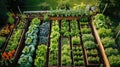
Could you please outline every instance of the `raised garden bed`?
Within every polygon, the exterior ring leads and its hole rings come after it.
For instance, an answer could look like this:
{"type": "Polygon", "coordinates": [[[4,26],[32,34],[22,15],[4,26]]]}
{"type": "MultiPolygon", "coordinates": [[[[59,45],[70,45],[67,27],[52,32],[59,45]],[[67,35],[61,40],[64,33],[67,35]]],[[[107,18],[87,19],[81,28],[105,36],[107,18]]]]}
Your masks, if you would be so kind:
{"type": "MultiPolygon", "coordinates": [[[[20,43],[23,44],[23,45],[16,49],[19,52],[15,53],[15,58],[16,56],[15,62],[18,60],[19,64],[21,64],[25,65],[25,63],[29,62],[30,66],[35,66],[56,67],[84,67],[88,66],[93,67],[100,67],[100,64],[103,64],[102,59],[98,60],[98,62],[94,63],[89,62],[89,55],[94,61],[93,57],[96,57],[96,55],[97,55],[97,59],[98,58],[102,58],[98,48],[97,45],[98,44],[95,38],[92,28],[89,23],[89,20],[85,18],[84,20],[79,20],[83,17],[57,17],[49,18],[48,22],[44,21],[43,18],[43,17],[38,19],[42,20],[40,24],[35,23],[31,24],[33,22],[30,20],[33,18],[29,17],[27,19],[28,22],[32,22],[31,23],[28,23],[28,28],[26,28],[27,30],[26,29],[20,43]],[[88,46],[85,47],[85,41],[91,39],[96,46],[91,48],[88,46]],[[27,47],[31,46],[31,44],[33,44],[33,47],[34,47],[32,52],[30,52],[30,53],[30,57],[27,57],[27,55],[29,52],[27,53],[24,52],[26,47],[26,49],[27,51],[27,47]],[[32,61],[25,59],[27,61],[24,63],[21,61],[19,60],[23,57],[24,57],[32,59],[32,61]],[[31,37],[27,35],[35,36],[34,37],[32,41],[34,41],[35,39],[34,45],[33,42],[29,42],[30,40],[26,38],[30,38],[31,37]],[[84,34],[89,34],[91,35],[87,38],[81,38],[85,35],[84,34]],[[37,27],[35,26],[34,30],[33,28],[32,30],[32,26],[35,25],[37,25],[37,27]],[[97,50],[97,54],[94,54],[91,54],[95,51],[96,52],[97,50]],[[32,33],[30,29],[35,32],[36,33],[32,33]],[[38,62],[38,59],[42,61],[44,62],[38,62]],[[93,38],[89,38],[91,36],[92,34],[93,38]],[[25,56],[20,56],[24,54],[25,56]],[[87,32],[85,31],[87,28],[87,32]],[[40,50],[43,49],[44,51],[40,50]],[[91,52],[90,54],[89,51],[91,52]],[[81,23],[82,21],[82,25],[81,23]],[[22,49],[24,50],[21,50],[22,49]],[[39,55],[40,54],[42,55],[39,55]]],[[[16,65],[21,66],[16,63],[15,63],[16,65]]],[[[30,51],[32,48],[32,46],[31,48],[30,51]]],[[[87,18],[89,18],[88,16],[87,18]]],[[[88,43],[89,45],[89,42],[88,43]]]]}

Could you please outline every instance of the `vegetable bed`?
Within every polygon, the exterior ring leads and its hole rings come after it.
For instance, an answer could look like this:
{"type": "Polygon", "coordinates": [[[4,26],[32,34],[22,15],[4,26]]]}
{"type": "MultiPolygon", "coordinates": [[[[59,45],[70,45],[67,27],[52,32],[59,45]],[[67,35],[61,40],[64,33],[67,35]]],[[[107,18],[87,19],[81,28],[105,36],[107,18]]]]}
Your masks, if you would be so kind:
{"type": "MultiPolygon", "coordinates": [[[[18,58],[15,58],[12,60],[17,62],[11,62],[7,65],[15,66],[13,65],[14,63],[16,67],[17,66],[24,67],[100,67],[102,63],[104,65],[103,60],[99,51],[97,44],[98,44],[95,38],[94,33],[90,24],[90,21],[89,16],[85,16],[81,17],[65,17],[67,18],[59,17],[55,17],[47,19],[39,18],[33,18],[29,17],[24,21],[29,23],[23,24],[27,27],[21,29],[25,29],[21,37],[18,37],[19,38],[21,39],[21,38],[22,37],[22,41],[21,40],[16,40],[21,43],[20,47],[18,45],[20,44],[16,44],[16,48],[15,46],[14,49],[16,49],[18,51],[16,56],[18,58]],[[17,48],[18,46],[19,48],[17,48]]],[[[16,28],[16,29],[20,29],[17,27],[20,27],[20,23],[22,25],[21,21],[16,28]]],[[[15,30],[13,33],[14,34],[15,30]]],[[[9,40],[8,43],[10,40],[9,38],[9,40]]],[[[8,44],[7,46],[9,46],[8,44]]],[[[7,50],[7,47],[6,48],[7,50]]]]}

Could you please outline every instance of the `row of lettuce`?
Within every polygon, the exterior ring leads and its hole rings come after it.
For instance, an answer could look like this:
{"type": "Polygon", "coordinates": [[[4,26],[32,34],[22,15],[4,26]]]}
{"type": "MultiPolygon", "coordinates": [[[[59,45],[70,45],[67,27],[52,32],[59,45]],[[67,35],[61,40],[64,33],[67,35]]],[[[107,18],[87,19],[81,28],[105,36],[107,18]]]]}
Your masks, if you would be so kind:
{"type": "Polygon", "coordinates": [[[108,58],[109,62],[111,66],[112,67],[119,67],[120,65],[120,57],[119,59],[120,55],[118,48],[118,45],[115,44],[115,37],[112,29],[110,29],[106,23],[105,16],[102,14],[97,14],[94,18],[94,26],[95,24],[97,31],[98,29],[98,33],[101,39],[101,41],[103,44],[103,46],[105,50],[105,52],[108,58]]]}

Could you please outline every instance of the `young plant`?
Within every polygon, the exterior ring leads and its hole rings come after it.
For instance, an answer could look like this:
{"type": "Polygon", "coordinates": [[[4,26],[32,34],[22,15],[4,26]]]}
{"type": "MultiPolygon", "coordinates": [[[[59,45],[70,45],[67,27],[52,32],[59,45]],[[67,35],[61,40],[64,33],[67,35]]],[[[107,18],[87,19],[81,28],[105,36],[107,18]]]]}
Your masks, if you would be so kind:
{"type": "Polygon", "coordinates": [[[80,45],[80,38],[78,36],[74,36],[73,38],[72,36],[72,44],[75,45],[80,45]]]}
{"type": "Polygon", "coordinates": [[[43,67],[46,61],[45,57],[46,59],[47,46],[43,44],[41,45],[39,45],[36,51],[36,56],[34,64],[36,67],[43,67]]]}
{"type": "Polygon", "coordinates": [[[8,40],[8,44],[5,50],[7,52],[9,52],[11,50],[15,50],[15,49],[18,45],[20,37],[21,37],[22,31],[21,29],[16,29],[18,30],[14,30],[14,32],[12,36],[11,35],[9,42],[8,40]]]}
{"type": "Polygon", "coordinates": [[[62,60],[62,65],[70,66],[69,65],[71,64],[70,51],[70,46],[65,44],[62,46],[62,58],[61,62],[62,60]]]}
{"type": "Polygon", "coordinates": [[[108,37],[112,37],[113,35],[112,30],[110,29],[100,28],[98,31],[99,36],[102,38],[108,37]]]}
{"type": "Polygon", "coordinates": [[[69,27],[68,23],[69,24],[66,20],[65,20],[60,21],[62,22],[61,25],[61,34],[63,34],[63,36],[69,37],[70,36],[69,27]]]}
{"type": "Polygon", "coordinates": [[[88,41],[84,42],[84,47],[87,49],[93,49],[97,47],[97,45],[92,41],[88,41]]]}
{"type": "Polygon", "coordinates": [[[120,55],[111,55],[113,56],[109,56],[108,59],[110,63],[111,66],[114,67],[119,67],[120,65],[120,55]]]}
{"type": "Polygon", "coordinates": [[[92,34],[83,34],[82,37],[83,42],[90,41],[94,41],[94,38],[92,34]]]}
{"type": "Polygon", "coordinates": [[[26,25],[27,22],[25,21],[27,20],[22,18],[19,23],[16,27],[18,28],[16,29],[24,29],[26,25]]]}
{"type": "Polygon", "coordinates": [[[51,38],[50,43],[50,54],[49,59],[50,57],[49,64],[53,66],[53,65],[57,65],[58,51],[58,40],[60,35],[59,30],[58,21],[54,21],[54,23],[52,23],[52,31],[50,37],[51,38]]]}
{"type": "Polygon", "coordinates": [[[83,34],[87,34],[91,33],[91,29],[89,27],[85,26],[86,27],[81,28],[81,33],[83,34]]]}
{"type": "Polygon", "coordinates": [[[98,51],[95,49],[91,49],[93,50],[87,50],[87,55],[90,56],[97,56],[98,55],[98,51]]]}
{"type": "Polygon", "coordinates": [[[110,48],[106,48],[105,51],[106,55],[108,56],[115,55],[116,55],[120,52],[116,49],[110,48]]]}
{"type": "Polygon", "coordinates": [[[102,38],[102,42],[105,48],[110,47],[114,47],[115,45],[115,40],[113,38],[109,37],[104,37],[106,38],[102,38]]]}
{"type": "Polygon", "coordinates": [[[71,36],[79,36],[79,32],[80,32],[78,28],[78,25],[76,20],[73,20],[69,23],[71,23],[71,36]]]}
{"type": "Polygon", "coordinates": [[[96,57],[89,56],[88,58],[88,62],[91,63],[98,63],[100,58],[98,56],[96,57]]]}
{"type": "Polygon", "coordinates": [[[94,18],[94,24],[96,27],[98,29],[102,27],[106,28],[107,27],[105,23],[105,16],[102,14],[97,14],[94,18]]]}

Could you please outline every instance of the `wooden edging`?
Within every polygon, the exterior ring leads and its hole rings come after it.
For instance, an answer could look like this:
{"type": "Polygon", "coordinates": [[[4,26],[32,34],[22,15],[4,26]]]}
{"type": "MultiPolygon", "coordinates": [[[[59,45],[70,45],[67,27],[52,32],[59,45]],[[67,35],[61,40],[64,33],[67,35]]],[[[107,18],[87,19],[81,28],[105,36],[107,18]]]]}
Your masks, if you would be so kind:
{"type": "Polygon", "coordinates": [[[90,23],[93,29],[93,31],[95,35],[95,37],[98,43],[98,48],[100,49],[101,55],[102,55],[105,66],[106,67],[110,67],[110,64],[106,55],[105,52],[104,48],[101,41],[97,31],[94,25],[92,17],[91,16],[91,20],[90,23]]]}

